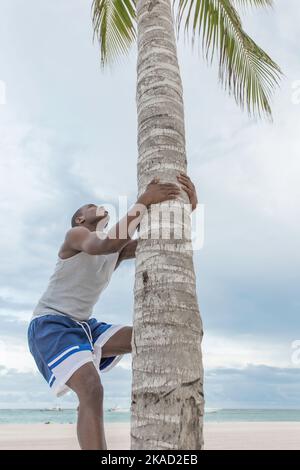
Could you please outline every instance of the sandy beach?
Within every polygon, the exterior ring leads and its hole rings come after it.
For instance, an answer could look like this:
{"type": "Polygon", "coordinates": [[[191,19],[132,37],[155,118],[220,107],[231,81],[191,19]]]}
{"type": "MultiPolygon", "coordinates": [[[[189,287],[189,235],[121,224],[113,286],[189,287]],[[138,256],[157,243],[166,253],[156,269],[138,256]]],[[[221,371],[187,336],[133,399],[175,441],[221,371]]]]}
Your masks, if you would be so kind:
{"type": "MultiPolygon", "coordinates": [[[[211,450],[280,450],[300,450],[300,422],[230,422],[228,423],[207,423],[205,427],[205,450],[211,450]]],[[[70,424],[19,424],[2,424],[0,428],[0,450],[42,449],[47,450],[64,449],[78,449],[75,426],[70,424]]],[[[119,423],[110,423],[105,426],[107,442],[109,450],[123,450],[130,449],[129,424],[119,423]]]]}

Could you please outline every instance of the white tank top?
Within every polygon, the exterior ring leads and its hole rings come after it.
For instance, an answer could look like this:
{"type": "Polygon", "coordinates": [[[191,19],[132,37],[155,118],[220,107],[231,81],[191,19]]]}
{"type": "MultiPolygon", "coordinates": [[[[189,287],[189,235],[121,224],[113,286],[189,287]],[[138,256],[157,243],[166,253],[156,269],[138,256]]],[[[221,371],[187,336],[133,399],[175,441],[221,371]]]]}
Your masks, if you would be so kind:
{"type": "Polygon", "coordinates": [[[114,253],[107,255],[91,255],[81,252],[69,258],[64,260],[58,257],[54,272],[49,281],[48,287],[40,299],[33,313],[33,318],[49,314],[61,314],[69,316],[75,320],[82,321],[89,319],[93,312],[93,308],[102,292],[108,284],[118,259],[119,253],[114,253]]]}

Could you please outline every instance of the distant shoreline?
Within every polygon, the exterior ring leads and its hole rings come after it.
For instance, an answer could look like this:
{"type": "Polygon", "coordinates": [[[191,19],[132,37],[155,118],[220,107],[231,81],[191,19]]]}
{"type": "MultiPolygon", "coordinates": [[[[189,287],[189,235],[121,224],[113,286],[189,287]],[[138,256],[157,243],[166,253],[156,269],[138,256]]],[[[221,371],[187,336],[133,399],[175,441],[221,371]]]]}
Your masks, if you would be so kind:
{"type": "MultiPolygon", "coordinates": [[[[209,423],[254,422],[300,422],[300,409],[217,409],[210,408],[205,411],[204,422],[209,423]]],[[[41,424],[45,423],[58,424],[72,424],[76,422],[77,416],[77,409],[69,409],[55,408],[53,409],[0,409],[0,424],[41,424]]],[[[106,423],[130,423],[130,410],[126,409],[120,409],[112,411],[106,408],[104,417],[106,423]]]]}
{"type": "MultiPolygon", "coordinates": [[[[206,423],[204,427],[205,450],[300,450],[300,422],[224,422],[222,423],[206,423]]],[[[0,428],[0,450],[68,450],[78,450],[76,435],[76,426],[72,424],[2,424],[0,428]]],[[[106,437],[109,450],[130,450],[130,424],[117,422],[105,424],[106,437]]]]}

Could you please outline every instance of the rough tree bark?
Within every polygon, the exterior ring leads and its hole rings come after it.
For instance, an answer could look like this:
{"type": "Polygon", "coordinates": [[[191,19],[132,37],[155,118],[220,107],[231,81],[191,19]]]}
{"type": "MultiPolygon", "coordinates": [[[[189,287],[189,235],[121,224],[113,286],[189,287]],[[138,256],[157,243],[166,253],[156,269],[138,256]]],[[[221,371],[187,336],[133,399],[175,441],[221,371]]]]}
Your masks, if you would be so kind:
{"type": "MultiPolygon", "coordinates": [[[[157,228],[152,229],[152,238],[146,238],[145,233],[151,233],[146,215],[142,222],[141,238],[138,244],[136,260],[135,299],[132,362],[131,449],[203,449],[202,431],[204,406],[203,389],[203,372],[201,351],[202,327],[197,301],[190,234],[181,239],[165,239],[157,228]]],[[[139,195],[154,176],[160,177],[161,182],[176,182],[177,171],[186,171],[186,158],[183,97],[170,0],[137,0],[138,48],[137,77],[138,145],[138,189],[139,195]]],[[[183,215],[183,204],[188,202],[186,193],[183,193],[178,206],[183,215]]],[[[176,203],[167,203],[170,212],[176,203]]]]}

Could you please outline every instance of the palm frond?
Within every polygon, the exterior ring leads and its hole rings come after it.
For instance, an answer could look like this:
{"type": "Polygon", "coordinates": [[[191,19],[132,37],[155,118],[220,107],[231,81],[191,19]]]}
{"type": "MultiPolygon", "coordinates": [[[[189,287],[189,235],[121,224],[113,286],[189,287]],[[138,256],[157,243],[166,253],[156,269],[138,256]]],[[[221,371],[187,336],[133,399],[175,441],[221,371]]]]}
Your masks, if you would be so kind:
{"type": "Polygon", "coordinates": [[[116,60],[122,54],[127,54],[132,44],[136,39],[136,29],[135,25],[136,19],[136,11],[135,0],[93,0],[92,7],[92,14],[94,33],[94,37],[96,36],[100,44],[101,64],[103,66],[116,60]]]}
{"type": "MultiPolygon", "coordinates": [[[[241,19],[233,5],[233,2],[246,3],[246,0],[179,0],[175,22],[178,36],[185,14],[185,34],[192,34],[192,44],[194,45],[196,36],[200,38],[206,59],[211,62],[217,53],[219,64],[219,78],[224,87],[229,93],[234,95],[235,100],[242,108],[246,107],[250,115],[263,114],[271,117],[271,108],[270,104],[273,90],[279,83],[281,71],[277,64],[246,34],[242,27],[241,19]]],[[[266,0],[249,0],[250,3],[262,4],[271,3],[266,0]]],[[[178,0],[173,0],[173,10],[175,4],[178,0]]]]}

